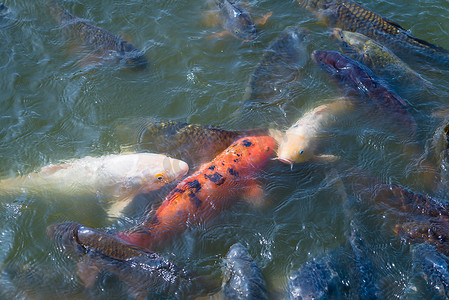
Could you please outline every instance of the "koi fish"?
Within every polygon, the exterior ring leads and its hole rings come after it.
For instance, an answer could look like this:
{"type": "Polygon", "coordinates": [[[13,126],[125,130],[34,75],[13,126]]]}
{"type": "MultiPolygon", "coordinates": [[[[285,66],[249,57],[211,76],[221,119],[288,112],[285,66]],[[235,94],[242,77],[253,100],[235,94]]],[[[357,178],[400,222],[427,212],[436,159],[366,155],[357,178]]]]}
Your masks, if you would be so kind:
{"type": "Polygon", "coordinates": [[[104,58],[112,57],[128,67],[137,70],[144,70],[148,69],[148,62],[144,55],[144,53],[138,49],[131,43],[99,27],[97,27],[76,16],[72,15],[66,11],[53,0],[47,0],[50,6],[51,13],[56,20],[60,23],[67,34],[82,43],[95,57],[104,58]]]}
{"type": "Polygon", "coordinates": [[[318,145],[319,137],[328,126],[336,121],[338,115],[346,111],[351,105],[349,101],[340,99],[329,104],[321,105],[312,110],[307,112],[291,127],[286,131],[280,143],[277,153],[277,159],[284,163],[289,164],[305,162],[311,160],[332,161],[336,160],[336,157],[332,155],[316,155],[315,151],[318,145]]]}
{"type": "Polygon", "coordinates": [[[95,283],[100,272],[106,272],[114,274],[125,284],[131,295],[137,299],[145,299],[149,292],[176,295],[181,298],[191,297],[196,294],[202,292],[203,277],[195,276],[166,259],[144,248],[126,243],[112,235],[75,223],[63,223],[53,225],[47,227],[47,234],[50,238],[58,240],[66,252],[78,259],[78,275],[86,287],[92,287],[95,283]]]}
{"type": "Polygon", "coordinates": [[[413,265],[414,274],[421,276],[434,290],[441,298],[449,298],[449,259],[445,256],[437,252],[434,247],[425,243],[413,245],[412,249],[413,265]]]}
{"type": "Polygon", "coordinates": [[[414,37],[405,29],[398,24],[381,16],[350,0],[298,0],[299,4],[315,14],[319,19],[323,21],[332,28],[336,27],[345,30],[360,33],[374,40],[387,47],[400,57],[407,59],[414,57],[420,58],[440,66],[449,67],[449,51],[445,49],[414,37]]]}
{"type": "Polygon", "coordinates": [[[210,161],[229,146],[236,140],[241,137],[252,135],[265,135],[269,134],[269,129],[255,129],[235,131],[227,130],[212,126],[207,125],[191,124],[173,121],[164,121],[144,120],[122,127],[119,131],[119,136],[124,135],[126,139],[132,138],[131,144],[137,143],[138,150],[143,149],[159,153],[166,153],[171,156],[186,161],[191,165],[195,165],[205,163],[210,161]]]}
{"type": "Polygon", "coordinates": [[[223,278],[223,293],[226,299],[267,299],[266,283],[262,273],[256,263],[242,244],[238,243],[232,245],[229,250],[225,260],[225,270],[223,278]]]}
{"type": "MultiPolygon", "coordinates": [[[[432,87],[431,83],[426,80],[414,70],[413,70],[390,50],[386,47],[362,34],[343,30],[336,28],[333,31],[333,36],[351,50],[355,51],[358,60],[383,78],[398,85],[402,83],[409,83],[415,85],[426,87],[432,87]]],[[[342,48],[344,51],[345,47],[342,48]]]]}
{"type": "Polygon", "coordinates": [[[275,140],[268,136],[259,136],[257,137],[244,137],[236,141],[209,163],[205,164],[197,172],[181,181],[168,195],[154,214],[147,219],[144,223],[128,232],[121,232],[116,235],[127,242],[147,248],[151,245],[153,246],[158,242],[165,241],[174,234],[185,230],[192,223],[201,223],[209,221],[221,213],[221,211],[230,206],[237,195],[250,195],[255,197],[260,190],[257,185],[254,177],[267,163],[274,152],[276,144],[275,140]]]}
{"type": "Polygon", "coordinates": [[[321,67],[333,77],[346,87],[368,100],[381,112],[390,117],[391,120],[395,122],[396,128],[402,133],[406,134],[407,137],[416,135],[416,122],[412,115],[408,112],[406,102],[389,88],[386,84],[367,67],[336,51],[321,51],[315,50],[312,54],[312,59],[321,67]]]}
{"type": "Polygon", "coordinates": [[[0,16],[3,16],[9,13],[10,12],[9,8],[4,5],[5,4],[0,4],[0,16]]]}
{"type": "Polygon", "coordinates": [[[283,31],[273,40],[265,51],[253,74],[251,76],[245,91],[244,100],[251,101],[266,102],[271,99],[272,101],[276,99],[276,95],[280,94],[282,90],[288,88],[286,85],[291,82],[294,82],[299,76],[299,70],[304,66],[308,56],[304,42],[306,38],[305,30],[301,27],[297,26],[295,27],[288,27],[283,31]]]}
{"type": "Polygon", "coordinates": [[[136,195],[146,193],[160,188],[167,183],[180,178],[188,173],[189,167],[185,162],[159,154],[144,153],[114,154],[97,157],[86,157],[66,162],[61,164],[44,166],[39,172],[35,172],[19,177],[0,180],[0,195],[15,195],[23,193],[53,195],[57,197],[65,197],[69,196],[80,197],[96,197],[103,202],[109,203],[107,211],[110,217],[117,217],[136,195]]]}
{"type": "Polygon", "coordinates": [[[211,0],[210,2],[214,4],[216,8],[216,14],[218,21],[226,31],[213,35],[219,37],[228,33],[245,42],[252,41],[258,38],[258,32],[256,28],[256,24],[264,24],[271,15],[271,12],[267,14],[259,20],[253,21],[248,11],[244,8],[235,0],[211,0]]]}

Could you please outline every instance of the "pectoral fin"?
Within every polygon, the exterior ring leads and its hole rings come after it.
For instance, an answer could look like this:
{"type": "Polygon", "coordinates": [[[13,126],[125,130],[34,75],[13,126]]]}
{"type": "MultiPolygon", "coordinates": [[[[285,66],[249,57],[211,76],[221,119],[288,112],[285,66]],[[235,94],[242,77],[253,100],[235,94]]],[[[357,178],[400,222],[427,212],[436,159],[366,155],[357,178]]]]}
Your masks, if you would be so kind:
{"type": "Polygon", "coordinates": [[[262,18],[258,19],[254,22],[257,25],[264,25],[271,16],[272,16],[273,12],[271,10],[269,13],[265,14],[262,18]]]}
{"type": "Polygon", "coordinates": [[[337,161],[339,158],[338,156],[330,155],[320,154],[322,155],[315,155],[313,159],[315,161],[326,163],[329,163],[337,161]]]}
{"type": "Polygon", "coordinates": [[[205,13],[203,17],[203,21],[206,26],[210,27],[217,26],[215,25],[219,24],[219,19],[215,11],[209,11],[205,13]]]}
{"type": "Polygon", "coordinates": [[[112,219],[119,218],[122,216],[122,212],[125,208],[127,206],[130,204],[134,197],[132,196],[124,196],[122,197],[114,197],[107,200],[108,205],[110,202],[110,205],[106,210],[108,217],[112,219]]]}
{"type": "Polygon", "coordinates": [[[97,279],[97,276],[100,271],[96,266],[93,266],[86,261],[86,260],[82,258],[77,264],[77,269],[78,267],[77,273],[79,277],[82,281],[83,285],[88,288],[92,287],[95,283],[97,279]]]}
{"type": "Polygon", "coordinates": [[[207,38],[211,39],[216,38],[221,38],[232,34],[228,31],[222,31],[217,33],[216,33],[209,36],[207,38]]]}
{"type": "Polygon", "coordinates": [[[250,203],[255,206],[259,207],[263,205],[264,203],[264,191],[262,187],[257,183],[253,181],[248,185],[246,186],[244,191],[243,194],[243,199],[249,203],[250,203]]]}

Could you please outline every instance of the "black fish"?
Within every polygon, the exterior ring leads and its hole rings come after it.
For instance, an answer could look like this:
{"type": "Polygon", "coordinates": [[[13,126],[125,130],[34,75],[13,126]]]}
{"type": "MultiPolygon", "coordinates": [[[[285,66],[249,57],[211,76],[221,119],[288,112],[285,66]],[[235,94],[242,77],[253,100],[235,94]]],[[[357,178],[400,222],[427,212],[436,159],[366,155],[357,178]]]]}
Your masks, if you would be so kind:
{"type": "Polygon", "coordinates": [[[243,245],[239,243],[236,243],[230,248],[225,260],[225,268],[223,284],[223,292],[226,298],[235,300],[240,299],[267,299],[266,284],[262,273],[253,259],[243,245]]]}
{"type": "Polygon", "coordinates": [[[132,44],[129,42],[99,27],[92,25],[80,18],[72,15],[66,11],[53,0],[47,0],[50,6],[51,12],[54,17],[63,27],[63,28],[68,35],[76,39],[88,49],[93,55],[105,58],[109,56],[113,56],[120,62],[133,69],[140,70],[146,70],[148,67],[148,62],[143,53],[132,44]]]}
{"type": "Polygon", "coordinates": [[[386,83],[373,73],[370,69],[356,61],[336,51],[319,51],[315,50],[312,54],[313,60],[332,76],[346,87],[355,92],[375,105],[378,110],[386,115],[395,122],[396,127],[408,136],[415,136],[417,128],[416,123],[412,115],[408,112],[405,101],[391,90],[386,83]]]}
{"type": "Polygon", "coordinates": [[[65,251],[79,259],[78,266],[78,275],[87,287],[94,286],[98,272],[106,272],[115,274],[127,287],[131,295],[137,299],[145,299],[149,292],[168,294],[180,298],[192,297],[201,293],[201,286],[196,284],[203,279],[195,277],[166,259],[144,248],[130,244],[112,235],[75,223],[63,223],[47,227],[47,234],[52,238],[58,239],[64,247],[65,251]]]}
{"type": "Polygon", "coordinates": [[[281,96],[283,90],[289,88],[288,83],[298,80],[299,75],[299,71],[303,66],[308,57],[304,43],[306,37],[305,30],[300,27],[288,27],[283,31],[273,40],[265,51],[262,57],[250,79],[245,93],[244,100],[252,101],[265,102],[279,101],[275,96],[281,96]]]}

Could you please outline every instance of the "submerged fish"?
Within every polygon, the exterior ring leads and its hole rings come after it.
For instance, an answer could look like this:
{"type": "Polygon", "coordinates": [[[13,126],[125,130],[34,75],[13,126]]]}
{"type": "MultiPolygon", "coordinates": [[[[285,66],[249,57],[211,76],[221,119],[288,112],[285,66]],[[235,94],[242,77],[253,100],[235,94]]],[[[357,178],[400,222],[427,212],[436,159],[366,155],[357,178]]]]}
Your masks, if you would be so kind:
{"type": "Polygon", "coordinates": [[[95,197],[110,204],[107,210],[110,217],[119,216],[121,212],[131,201],[136,195],[149,192],[160,188],[164,185],[185,175],[189,169],[185,162],[160,154],[144,153],[136,153],[132,154],[114,154],[97,157],[86,157],[66,162],[62,164],[45,166],[39,171],[15,178],[0,180],[0,195],[29,193],[51,195],[55,197],[95,197]]]}
{"type": "Polygon", "coordinates": [[[9,8],[4,5],[5,4],[0,4],[0,16],[2,16],[8,14],[10,12],[9,8]]]}
{"type": "Polygon", "coordinates": [[[181,299],[194,296],[201,292],[203,279],[199,276],[195,277],[185,270],[177,266],[168,260],[148,250],[125,242],[109,234],[75,223],[63,223],[49,226],[46,230],[49,237],[59,240],[67,253],[79,259],[78,266],[78,275],[86,287],[92,287],[95,283],[100,272],[114,273],[127,287],[131,295],[137,299],[145,299],[149,292],[171,295],[181,299]]]}
{"type": "Polygon", "coordinates": [[[225,260],[225,269],[223,281],[223,292],[226,299],[267,299],[266,284],[262,273],[256,263],[242,244],[236,243],[230,248],[225,260]]]}
{"type": "Polygon", "coordinates": [[[309,261],[303,264],[301,268],[289,276],[287,287],[287,299],[292,300],[310,300],[314,299],[319,300],[329,299],[329,294],[334,293],[339,282],[339,276],[329,260],[327,256],[320,259],[309,261]]]}
{"type": "Polygon", "coordinates": [[[276,143],[274,139],[268,136],[251,137],[240,138],[221,153],[212,161],[202,166],[200,170],[183,180],[173,189],[153,215],[141,225],[127,232],[117,233],[119,237],[130,243],[145,247],[153,246],[157,243],[168,239],[175,233],[182,232],[188,228],[189,224],[206,223],[217,216],[225,209],[231,205],[237,196],[249,195],[261,197],[259,188],[254,177],[268,162],[274,153],[276,143]]]}
{"type": "Polygon", "coordinates": [[[294,27],[288,27],[283,31],[273,40],[265,51],[253,74],[252,74],[245,92],[244,100],[250,101],[267,102],[271,102],[281,95],[283,89],[288,88],[287,84],[298,79],[299,75],[299,71],[303,66],[308,57],[304,43],[306,37],[305,30],[298,26],[294,27]]]}
{"type": "Polygon", "coordinates": [[[396,94],[387,86],[385,82],[378,77],[367,67],[336,51],[321,51],[315,50],[312,55],[313,60],[332,76],[349,89],[356,92],[361,96],[365,98],[373,104],[377,109],[381,113],[388,116],[395,124],[397,129],[404,133],[407,137],[416,135],[417,126],[414,117],[408,112],[406,103],[401,97],[396,94]]]}
{"type": "Polygon", "coordinates": [[[329,104],[321,105],[312,110],[307,112],[291,127],[286,131],[280,143],[277,153],[277,159],[287,164],[299,163],[311,160],[318,160],[331,161],[336,159],[336,157],[331,155],[316,155],[315,151],[317,147],[320,136],[326,128],[337,120],[339,114],[344,113],[351,105],[349,101],[342,99],[340,99],[329,104]]]}
{"type": "Polygon", "coordinates": [[[254,40],[258,38],[258,33],[255,25],[248,11],[243,8],[240,4],[233,0],[214,0],[214,1],[218,8],[218,13],[221,22],[225,30],[226,30],[236,37],[244,41],[250,41],[254,40]]]}
{"type": "Polygon", "coordinates": [[[60,6],[54,0],[47,0],[50,6],[51,13],[55,19],[59,22],[66,33],[77,40],[87,48],[93,56],[104,59],[110,57],[112,57],[129,67],[138,70],[146,70],[148,67],[148,62],[144,55],[144,53],[138,49],[131,43],[101,28],[90,24],[81,18],[71,15],[60,6]]]}
{"type": "Polygon", "coordinates": [[[298,0],[299,4],[316,14],[318,18],[325,22],[332,28],[336,27],[345,30],[360,33],[386,46],[397,55],[405,59],[409,59],[414,56],[436,64],[439,66],[449,66],[449,51],[420,39],[414,37],[406,30],[398,24],[379,15],[350,0],[298,0]]]}
{"type": "Polygon", "coordinates": [[[449,298],[449,259],[444,255],[437,252],[434,247],[425,243],[412,245],[413,263],[413,273],[423,277],[428,284],[430,286],[442,297],[449,298]]]}
{"type": "Polygon", "coordinates": [[[268,129],[258,129],[238,131],[230,131],[207,125],[190,124],[172,121],[163,121],[155,122],[150,120],[146,120],[136,125],[130,125],[131,129],[125,129],[123,133],[136,139],[130,142],[137,143],[139,148],[161,153],[166,153],[174,157],[185,160],[190,164],[195,165],[208,162],[225,149],[234,141],[241,137],[251,135],[268,135],[268,129]],[[137,126],[137,133],[128,134],[128,131],[134,131],[137,126]]]}
{"type": "Polygon", "coordinates": [[[449,178],[449,118],[447,115],[442,123],[436,130],[433,137],[431,147],[434,159],[438,166],[441,171],[441,177],[443,181],[447,186],[449,178]]]}
{"type": "MultiPolygon", "coordinates": [[[[333,31],[333,36],[340,41],[351,50],[356,52],[357,59],[372,70],[381,77],[398,85],[402,83],[409,83],[424,87],[430,87],[432,84],[423,78],[386,47],[362,34],[343,30],[336,28],[333,31]]],[[[341,49],[345,50],[345,46],[341,49]]]]}

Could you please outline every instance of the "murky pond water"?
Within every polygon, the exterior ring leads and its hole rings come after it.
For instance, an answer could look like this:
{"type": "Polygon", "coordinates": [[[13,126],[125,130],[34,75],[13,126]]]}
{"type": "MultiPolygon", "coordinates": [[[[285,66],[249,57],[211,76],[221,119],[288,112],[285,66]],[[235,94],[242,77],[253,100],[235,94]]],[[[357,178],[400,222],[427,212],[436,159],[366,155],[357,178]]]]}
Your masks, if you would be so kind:
{"type": "MultiPolygon", "coordinates": [[[[272,15],[264,25],[258,26],[260,37],[252,42],[243,42],[229,35],[217,35],[223,28],[210,22],[210,4],[204,0],[182,1],[60,1],[61,5],[68,11],[127,39],[144,52],[150,64],[148,72],[136,72],[111,63],[88,65],[83,54],[63,32],[49,12],[49,7],[43,1],[5,1],[11,12],[0,17],[0,177],[5,178],[26,174],[49,164],[86,156],[96,156],[136,149],[132,124],[146,118],[214,125],[231,131],[262,127],[285,130],[305,112],[342,95],[338,86],[309,58],[313,50],[339,50],[339,46],[330,36],[329,28],[318,22],[315,16],[293,1],[245,1],[244,5],[256,20],[271,11],[272,15]],[[298,77],[281,88],[280,95],[273,103],[242,110],[247,83],[269,43],[287,27],[299,25],[305,29],[304,56],[298,77]]],[[[372,274],[382,298],[412,298],[437,293],[423,282],[416,283],[410,246],[395,235],[391,228],[395,217],[376,209],[364,199],[346,189],[342,179],[348,170],[337,164],[310,162],[289,166],[273,160],[259,177],[265,192],[263,206],[257,207],[241,201],[210,223],[198,225],[179,235],[160,253],[191,270],[220,279],[223,258],[232,244],[240,242],[247,247],[264,274],[270,297],[276,299],[284,297],[289,274],[311,259],[334,254],[337,250],[347,252],[352,227],[356,226],[363,241],[367,258],[372,262],[372,274]]],[[[97,199],[77,197],[58,197],[44,193],[0,196],[0,225],[1,297],[7,299],[124,299],[130,295],[114,276],[101,275],[93,287],[85,288],[76,273],[76,261],[46,236],[46,226],[56,223],[70,221],[112,232],[124,230],[140,223],[151,209],[158,206],[175,183],[158,191],[136,197],[120,219],[109,219],[97,199]]],[[[410,66],[432,84],[432,93],[421,93],[404,88],[396,90],[406,101],[418,125],[415,152],[402,152],[404,139],[394,133],[379,117],[356,111],[340,120],[319,140],[319,151],[338,156],[344,165],[356,167],[386,183],[395,183],[417,192],[444,199],[447,190],[430,188],[417,173],[416,165],[422,155],[431,150],[432,137],[442,120],[431,115],[449,105],[449,71],[428,65],[415,63],[410,66]]],[[[442,0],[403,1],[364,1],[359,3],[408,29],[417,37],[449,50],[449,2],[442,0]]]]}

